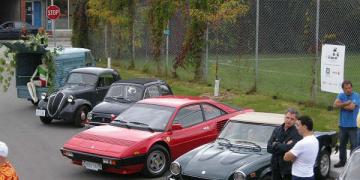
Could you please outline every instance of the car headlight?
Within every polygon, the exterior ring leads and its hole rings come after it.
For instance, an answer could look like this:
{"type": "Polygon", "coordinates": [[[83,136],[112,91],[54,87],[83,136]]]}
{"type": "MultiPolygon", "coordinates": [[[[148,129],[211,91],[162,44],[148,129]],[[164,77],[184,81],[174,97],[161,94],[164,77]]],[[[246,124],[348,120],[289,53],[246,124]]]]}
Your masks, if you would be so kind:
{"type": "Polygon", "coordinates": [[[92,120],[93,116],[93,114],[91,110],[87,115],[87,119],[90,120],[92,120]]]}
{"type": "Polygon", "coordinates": [[[72,103],[74,101],[74,97],[71,95],[67,97],[69,98],[66,100],[70,103],[72,103]]]}
{"type": "Polygon", "coordinates": [[[41,96],[42,101],[43,100],[47,99],[47,94],[46,93],[42,93],[41,96]]]}
{"type": "Polygon", "coordinates": [[[244,173],[240,171],[236,172],[235,172],[233,177],[234,179],[235,180],[245,180],[246,178],[246,177],[245,173],[244,173]]]}
{"type": "Polygon", "coordinates": [[[175,161],[171,163],[170,168],[170,172],[174,175],[179,175],[181,172],[181,167],[179,163],[175,161]]]}

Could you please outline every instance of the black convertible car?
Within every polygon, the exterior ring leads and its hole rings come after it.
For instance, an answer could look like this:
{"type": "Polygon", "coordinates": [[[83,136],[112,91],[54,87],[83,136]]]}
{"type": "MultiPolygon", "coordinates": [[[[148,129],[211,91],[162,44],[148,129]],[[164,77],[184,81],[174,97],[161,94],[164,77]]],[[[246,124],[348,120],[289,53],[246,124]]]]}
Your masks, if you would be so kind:
{"type": "MultiPolygon", "coordinates": [[[[247,180],[252,179],[271,180],[271,170],[270,166],[271,154],[266,151],[267,143],[275,127],[281,125],[284,121],[284,114],[253,112],[249,113],[241,114],[230,119],[215,142],[203,145],[183,155],[177,159],[171,164],[170,169],[171,174],[167,179],[174,180],[187,180],[192,179],[201,180],[205,179],[228,180],[247,180]]],[[[330,155],[337,141],[337,136],[336,132],[315,132],[315,136],[318,138],[320,147],[315,170],[316,179],[324,179],[329,175],[330,169],[330,155]]]]}
{"type": "Polygon", "coordinates": [[[118,72],[112,69],[92,67],[73,69],[69,74],[66,80],[65,85],[55,92],[49,95],[43,94],[36,110],[36,114],[44,124],[49,124],[54,119],[60,119],[73,122],[76,126],[83,127],[85,124],[86,118],[88,113],[94,106],[102,101],[112,83],[120,79],[118,72]]]}
{"type": "Polygon", "coordinates": [[[88,115],[88,123],[87,123],[89,127],[96,125],[100,125],[109,123],[113,120],[122,112],[136,102],[143,99],[167,95],[173,95],[172,90],[166,82],[162,80],[155,79],[141,78],[143,79],[138,79],[120,80],[112,84],[104,99],[104,101],[94,107],[92,111],[88,115]]]}

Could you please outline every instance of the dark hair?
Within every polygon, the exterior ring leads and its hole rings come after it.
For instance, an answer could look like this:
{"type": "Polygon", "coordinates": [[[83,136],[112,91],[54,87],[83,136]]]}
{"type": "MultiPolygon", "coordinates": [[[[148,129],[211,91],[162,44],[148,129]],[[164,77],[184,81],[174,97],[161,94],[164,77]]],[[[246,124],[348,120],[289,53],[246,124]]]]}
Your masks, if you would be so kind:
{"type": "Polygon", "coordinates": [[[341,87],[344,88],[344,86],[350,84],[352,88],[352,82],[348,80],[344,80],[342,83],[341,87]]]}
{"type": "Polygon", "coordinates": [[[292,108],[288,108],[285,114],[287,113],[294,114],[295,114],[296,119],[298,119],[300,115],[298,111],[297,110],[292,108]]]}
{"type": "Polygon", "coordinates": [[[301,125],[305,125],[309,131],[312,131],[313,129],[313,121],[309,116],[305,115],[298,118],[298,119],[301,123],[301,125]]]}

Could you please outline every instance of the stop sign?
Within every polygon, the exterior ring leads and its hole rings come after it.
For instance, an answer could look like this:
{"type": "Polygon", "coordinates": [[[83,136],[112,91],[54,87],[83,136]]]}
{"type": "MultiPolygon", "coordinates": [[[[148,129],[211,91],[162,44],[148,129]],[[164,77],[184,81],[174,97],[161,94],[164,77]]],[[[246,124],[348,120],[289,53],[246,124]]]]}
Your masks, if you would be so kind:
{"type": "Polygon", "coordinates": [[[60,9],[59,7],[55,5],[50,5],[52,6],[48,6],[47,9],[47,17],[52,20],[54,20],[60,17],[61,13],[60,14],[60,9]]]}

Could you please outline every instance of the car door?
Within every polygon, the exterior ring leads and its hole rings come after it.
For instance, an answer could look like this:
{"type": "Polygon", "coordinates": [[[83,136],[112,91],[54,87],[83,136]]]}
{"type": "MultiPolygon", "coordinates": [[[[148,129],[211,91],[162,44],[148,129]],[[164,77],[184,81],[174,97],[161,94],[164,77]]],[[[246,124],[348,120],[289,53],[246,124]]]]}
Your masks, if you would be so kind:
{"type": "Polygon", "coordinates": [[[207,137],[211,136],[211,131],[209,126],[204,120],[204,116],[200,104],[192,105],[186,106],[180,109],[175,116],[171,124],[181,124],[183,128],[178,130],[173,130],[170,137],[169,145],[173,147],[171,147],[173,154],[173,159],[199,146],[208,142],[207,137]]]}
{"type": "Polygon", "coordinates": [[[96,104],[97,104],[103,101],[103,99],[105,96],[110,86],[114,81],[114,77],[112,73],[103,73],[105,74],[101,74],[99,77],[96,89],[96,104]]]}

